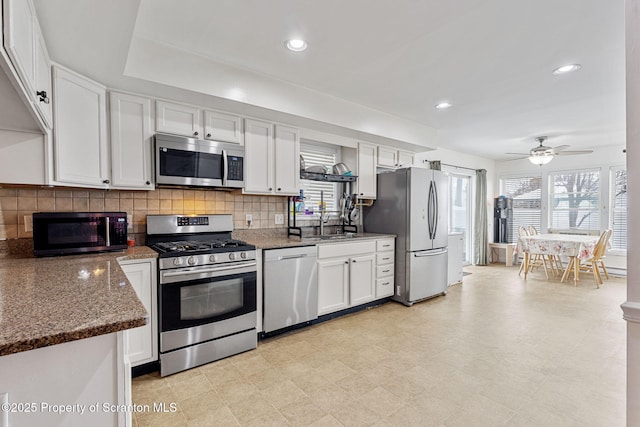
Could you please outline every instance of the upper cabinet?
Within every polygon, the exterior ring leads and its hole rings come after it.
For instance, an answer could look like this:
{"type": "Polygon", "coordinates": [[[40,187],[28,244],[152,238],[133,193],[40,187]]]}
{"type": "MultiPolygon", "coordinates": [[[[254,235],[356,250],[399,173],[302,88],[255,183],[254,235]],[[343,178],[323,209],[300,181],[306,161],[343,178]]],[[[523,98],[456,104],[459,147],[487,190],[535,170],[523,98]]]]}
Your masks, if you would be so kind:
{"type": "Polygon", "coordinates": [[[36,108],[46,126],[51,128],[52,124],[51,101],[51,64],[38,22],[34,6],[31,0],[3,0],[4,31],[5,35],[4,44],[6,50],[31,101],[36,108]]]}
{"type": "Polygon", "coordinates": [[[411,152],[402,150],[397,150],[393,148],[381,146],[378,146],[377,153],[377,166],[394,168],[399,167],[405,167],[412,166],[413,164],[414,155],[411,152]]]}
{"type": "Polygon", "coordinates": [[[365,199],[376,199],[376,189],[377,185],[376,180],[376,166],[377,162],[376,157],[376,146],[372,144],[362,142],[358,142],[357,161],[358,177],[356,194],[358,198],[365,199]]]}
{"type": "Polygon", "coordinates": [[[248,194],[293,195],[299,194],[299,134],[297,129],[289,127],[251,119],[245,119],[245,185],[244,192],[248,194]]]}
{"type": "Polygon", "coordinates": [[[234,115],[215,111],[205,110],[193,106],[162,101],[156,101],[156,130],[159,132],[179,135],[201,139],[205,139],[242,144],[242,140],[241,117],[234,115]]]}
{"type": "Polygon", "coordinates": [[[106,118],[106,88],[102,85],[70,70],[56,65],[53,70],[54,84],[54,168],[56,183],[67,185],[97,188],[109,188],[108,149],[106,118]]]}
{"type": "Polygon", "coordinates": [[[140,189],[149,190],[153,189],[153,167],[152,163],[153,155],[153,103],[151,99],[123,93],[110,92],[111,164],[111,188],[126,189],[140,189]]]}

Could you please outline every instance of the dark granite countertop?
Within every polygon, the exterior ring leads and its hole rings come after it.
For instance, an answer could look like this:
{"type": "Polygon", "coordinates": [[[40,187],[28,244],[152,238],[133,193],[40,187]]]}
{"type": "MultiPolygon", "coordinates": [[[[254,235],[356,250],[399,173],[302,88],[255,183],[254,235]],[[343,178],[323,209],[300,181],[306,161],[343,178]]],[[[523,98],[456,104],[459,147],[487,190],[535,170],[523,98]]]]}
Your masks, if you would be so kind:
{"type": "Polygon", "coordinates": [[[0,356],[142,326],[148,322],[148,314],[119,265],[118,260],[157,258],[157,253],[149,248],[141,246],[118,252],[90,255],[80,255],[44,258],[26,257],[0,257],[0,356]]]}

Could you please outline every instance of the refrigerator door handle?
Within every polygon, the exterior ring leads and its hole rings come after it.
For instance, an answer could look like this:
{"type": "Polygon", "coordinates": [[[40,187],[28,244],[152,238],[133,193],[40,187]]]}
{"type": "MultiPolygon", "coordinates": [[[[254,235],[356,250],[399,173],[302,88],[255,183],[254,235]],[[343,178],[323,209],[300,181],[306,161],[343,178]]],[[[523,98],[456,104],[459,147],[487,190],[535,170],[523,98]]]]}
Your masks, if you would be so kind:
{"type": "Polygon", "coordinates": [[[428,225],[429,239],[433,241],[433,181],[430,181],[430,183],[428,193],[427,215],[428,225]]]}
{"type": "Polygon", "coordinates": [[[413,256],[416,257],[422,257],[435,256],[444,254],[448,252],[448,248],[444,248],[444,249],[437,251],[429,250],[431,251],[425,251],[413,252],[413,256]]]}
{"type": "Polygon", "coordinates": [[[434,203],[434,218],[433,235],[433,239],[435,239],[437,234],[438,222],[439,205],[438,196],[438,192],[437,187],[435,181],[432,181],[433,185],[434,203]]]}

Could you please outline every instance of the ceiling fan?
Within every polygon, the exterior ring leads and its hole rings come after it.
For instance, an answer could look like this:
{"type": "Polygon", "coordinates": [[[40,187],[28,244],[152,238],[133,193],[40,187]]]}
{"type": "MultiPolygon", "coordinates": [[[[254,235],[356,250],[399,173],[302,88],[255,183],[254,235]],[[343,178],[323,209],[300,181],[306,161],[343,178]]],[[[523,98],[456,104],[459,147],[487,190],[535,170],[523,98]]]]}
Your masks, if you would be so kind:
{"type": "Polygon", "coordinates": [[[556,156],[574,155],[583,154],[589,154],[593,152],[593,150],[580,150],[564,151],[571,146],[567,145],[563,145],[555,147],[551,147],[543,145],[544,141],[548,138],[546,136],[535,137],[536,142],[538,142],[539,146],[532,148],[528,154],[522,153],[505,153],[524,156],[509,160],[515,160],[528,158],[531,163],[541,166],[548,163],[556,156]]]}

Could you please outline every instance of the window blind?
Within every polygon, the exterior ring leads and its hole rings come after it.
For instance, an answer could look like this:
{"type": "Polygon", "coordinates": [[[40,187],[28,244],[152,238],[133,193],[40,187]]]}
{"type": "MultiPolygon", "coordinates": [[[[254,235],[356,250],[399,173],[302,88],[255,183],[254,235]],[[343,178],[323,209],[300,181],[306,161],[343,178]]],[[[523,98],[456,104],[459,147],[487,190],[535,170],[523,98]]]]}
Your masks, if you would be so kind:
{"type": "Polygon", "coordinates": [[[526,176],[522,177],[505,178],[501,179],[502,194],[513,199],[513,217],[511,230],[507,234],[511,243],[516,243],[518,236],[518,228],[521,226],[533,226],[540,231],[541,225],[541,189],[542,181],[540,176],[526,176]]]}
{"type": "MultiPolygon", "coordinates": [[[[301,184],[304,190],[305,198],[304,202],[305,208],[317,212],[322,192],[327,211],[337,211],[337,183],[317,181],[302,179],[301,184]]],[[[305,142],[300,142],[300,152],[304,159],[306,167],[315,166],[325,166],[329,168],[329,173],[331,173],[331,167],[337,162],[338,154],[338,148],[327,144],[322,145],[305,142]]]]}
{"type": "Polygon", "coordinates": [[[611,249],[622,250],[627,251],[627,172],[625,169],[617,168],[612,170],[612,198],[610,218],[610,227],[613,232],[610,242],[611,244],[611,249]]]}

